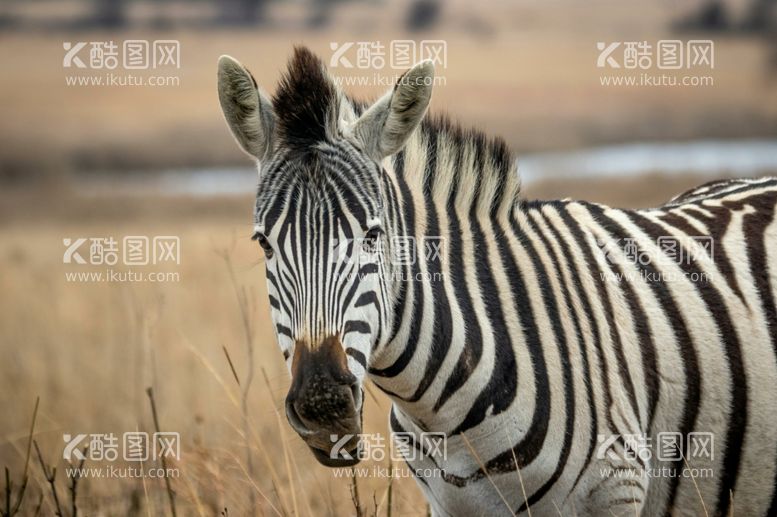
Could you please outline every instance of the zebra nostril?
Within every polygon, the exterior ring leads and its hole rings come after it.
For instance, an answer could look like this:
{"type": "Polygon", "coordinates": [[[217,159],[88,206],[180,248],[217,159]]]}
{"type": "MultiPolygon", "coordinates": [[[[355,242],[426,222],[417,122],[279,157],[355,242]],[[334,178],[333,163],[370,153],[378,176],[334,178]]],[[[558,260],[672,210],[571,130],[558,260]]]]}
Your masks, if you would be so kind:
{"type": "Polygon", "coordinates": [[[287,419],[292,428],[301,436],[309,436],[315,433],[315,431],[308,429],[306,425],[303,422],[294,406],[294,401],[287,397],[285,404],[287,419]]]}
{"type": "Polygon", "coordinates": [[[354,411],[358,413],[360,411],[363,400],[363,391],[359,382],[356,382],[352,384],[351,383],[350,387],[352,399],[353,401],[354,411]]]}

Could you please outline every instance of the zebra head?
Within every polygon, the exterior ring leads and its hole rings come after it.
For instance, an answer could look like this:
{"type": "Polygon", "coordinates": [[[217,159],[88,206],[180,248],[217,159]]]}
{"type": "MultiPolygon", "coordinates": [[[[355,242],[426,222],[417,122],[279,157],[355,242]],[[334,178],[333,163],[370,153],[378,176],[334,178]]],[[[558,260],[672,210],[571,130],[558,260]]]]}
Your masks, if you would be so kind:
{"type": "Polygon", "coordinates": [[[390,92],[366,109],[347,98],[328,74],[322,62],[307,49],[297,48],[272,100],[266,96],[246,68],[227,55],[219,58],[218,93],[226,120],[241,148],[258,161],[259,179],[254,218],[254,238],[264,250],[271,313],[278,341],[293,379],[285,402],[288,421],[322,464],[341,467],[359,462],[355,452],[362,426],[363,384],[373,348],[389,341],[396,289],[391,262],[382,258],[395,231],[387,194],[391,184],[382,162],[401,150],[422,119],[430,100],[434,69],[430,61],[423,62],[406,72],[390,92]]]}

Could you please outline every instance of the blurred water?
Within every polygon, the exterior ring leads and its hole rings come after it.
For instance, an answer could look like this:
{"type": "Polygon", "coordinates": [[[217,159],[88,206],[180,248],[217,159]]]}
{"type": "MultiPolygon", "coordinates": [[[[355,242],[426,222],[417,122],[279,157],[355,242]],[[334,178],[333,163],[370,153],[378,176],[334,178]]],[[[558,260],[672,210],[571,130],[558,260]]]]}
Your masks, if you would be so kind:
{"type": "Polygon", "coordinates": [[[257,170],[252,167],[225,167],[221,168],[180,169],[163,170],[157,173],[117,174],[87,175],[77,178],[77,189],[81,194],[97,196],[110,194],[127,195],[158,195],[202,197],[219,196],[250,195],[257,187],[257,170]]]}
{"type": "Polygon", "coordinates": [[[753,140],[723,141],[709,140],[680,143],[641,143],[593,148],[575,151],[529,154],[519,158],[518,167],[522,180],[526,183],[543,179],[556,179],[588,177],[627,177],[651,173],[674,174],[689,173],[714,177],[725,175],[744,177],[777,172],[777,140],[753,140]]]}
{"type": "MultiPolygon", "coordinates": [[[[711,140],[680,143],[639,143],[568,151],[524,154],[518,160],[518,169],[524,184],[547,179],[618,177],[637,176],[650,173],[675,174],[690,173],[714,178],[724,176],[748,177],[777,172],[777,140],[756,140],[718,141],[711,140]]],[[[257,177],[254,167],[212,168],[163,171],[157,174],[110,174],[78,178],[78,190],[88,195],[118,194],[127,195],[161,195],[202,197],[251,194],[256,187],[257,177]]]]}

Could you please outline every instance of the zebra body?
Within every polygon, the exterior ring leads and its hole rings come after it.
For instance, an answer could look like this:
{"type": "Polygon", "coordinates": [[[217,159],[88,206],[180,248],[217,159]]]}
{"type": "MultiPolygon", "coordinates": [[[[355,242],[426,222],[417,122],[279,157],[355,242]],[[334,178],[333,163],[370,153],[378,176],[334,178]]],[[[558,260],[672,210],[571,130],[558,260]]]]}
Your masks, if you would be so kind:
{"type": "MultiPolygon", "coordinates": [[[[372,379],[396,399],[392,422],[395,432],[441,430],[448,433],[448,460],[441,466],[428,458],[411,467],[432,474],[419,482],[439,514],[516,511],[533,505],[538,513],[597,513],[603,509],[630,514],[644,505],[646,515],[660,515],[670,508],[696,513],[727,514],[732,489],[737,495],[735,509],[755,514],[773,513],[777,439],[772,424],[777,402],[769,389],[777,379],[775,316],[777,229],[773,212],[777,199],[777,180],[716,182],[682,195],[660,209],[630,211],[571,201],[517,203],[506,212],[448,211],[454,200],[435,204],[434,195],[424,195],[421,181],[400,204],[413,206],[416,229],[431,220],[448,245],[441,264],[416,264],[414,268],[443,270],[441,285],[414,285],[418,297],[404,303],[413,308],[400,320],[408,329],[428,319],[443,323],[418,335],[393,341],[373,360],[372,379]],[[710,433],[717,448],[711,461],[625,461],[622,441],[613,444],[618,460],[597,457],[601,437],[643,436],[656,444],[659,432],[710,433]],[[657,245],[664,236],[693,256],[693,261],[634,262],[618,247],[605,254],[602,243],[632,239],[640,252],[659,259],[666,255],[657,245]],[[679,473],[686,469],[712,468],[712,480],[673,476],[639,479],[667,468],[679,473]],[[452,381],[463,384],[453,395],[443,396],[452,381]],[[712,249],[704,249],[698,237],[711,236],[712,249]],[[636,477],[601,478],[617,470],[636,477]]],[[[430,166],[429,156],[440,155],[433,138],[421,134],[420,141],[409,140],[405,152],[427,154],[412,161],[430,166]]],[[[395,170],[391,176],[435,175],[435,171],[395,170]]]]}
{"type": "MultiPolygon", "coordinates": [[[[726,182],[722,192],[653,210],[625,211],[574,201],[524,203],[507,218],[484,221],[488,257],[465,257],[465,265],[486,261],[493,280],[468,281],[445,265],[451,283],[465,282],[474,306],[465,307],[472,321],[463,318],[451,334],[450,357],[431,359],[429,349],[414,352],[422,364],[442,360],[427,391],[430,399],[412,403],[404,401],[425,378],[387,380],[379,376],[372,379],[398,397],[392,419],[393,430],[420,433],[431,429],[459,433],[448,438],[448,460],[440,466],[427,457],[411,467],[431,474],[419,483],[440,515],[507,513],[525,509],[527,500],[536,515],[557,514],[597,515],[603,513],[661,515],[671,509],[678,514],[727,514],[733,489],[736,513],[751,515],[773,514],[777,451],[773,418],[777,404],[769,387],[775,386],[775,277],[777,179],[750,183],[726,182]],[[660,432],[709,433],[714,437],[713,458],[671,462],[626,460],[621,439],[602,451],[600,437],[645,437],[655,445],[660,432]],[[633,238],[640,250],[660,256],[656,239],[666,235],[696,254],[692,263],[638,264],[619,253],[602,254],[601,242],[633,238]],[[467,328],[481,328],[483,347],[463,387],[436,410],[440,392],[457,370],[466,346],[467,328]],[[477,396],[488,392],[485,414],[463,414],[455,408],[472,408],[477,396]],[[712,471],[711,478],[694,479],[676,474],[690,469],[712,471]],[[716,235],[711,257],[702,248],[697,236],[716,235]],[[498,349],[500,319],[510,338],[510,348],[498,349]],[[490,310],[486,300],[496,295],[498,311],[490,310]],[[507,365],[508,381],[496,377],[507,365]],[[633,274],[633,279],[614,281],[623,274],[633,274]]],[[[441,343],[432,335],[427,338],[432,347],[441,343]]],[[[475,245],[464,254],[484,252],[475,245]]]]}
{"type": "Polygon", "coordinates": [[[360,430],[361,384],[367,376],[393,399],[391,427],[412,437],[417,454],[407,459],[435,515],[516,514],[630,515],[769,514],[776,513],[777,435],[775,428],[777,372],[777,222],[777,179],[717,181],[681,195],[660,208],[629,211],[576,201],[523,202],[514,163],[503,143],[432,117],[423,118],[431,90],[414,79],[432,76],[428,63],[413,68],[389,94],[367,109],[340,93],[308,50],[298,49],[273,101],[264,98],[245,69],[227,57],[220,62],[220,96],[227,120],[242,147],[261,162],[255,218],[257,237],[267,253],[268,288],[278,339],[293,375],[286,415],[321,463],[332,466],[346,464],[323,454],[329,435],[360,430]],[[398,264],[382,259],[397,248],[396,237],[441,241],[443,247],[398,264]],[[657,459],[654,446],[665,432],[680,435],[683,458],[657,459]],[[343,241],[351,255],[354,237],[370,242],[365,257],[355,264],[328,251],[343,241]],[[421,433],[440,432],[447,436],[445,458],[426,455],[421,433]],[[711,454],[688,457],[687,444],[690,437],[712,437],[711,454]]]}

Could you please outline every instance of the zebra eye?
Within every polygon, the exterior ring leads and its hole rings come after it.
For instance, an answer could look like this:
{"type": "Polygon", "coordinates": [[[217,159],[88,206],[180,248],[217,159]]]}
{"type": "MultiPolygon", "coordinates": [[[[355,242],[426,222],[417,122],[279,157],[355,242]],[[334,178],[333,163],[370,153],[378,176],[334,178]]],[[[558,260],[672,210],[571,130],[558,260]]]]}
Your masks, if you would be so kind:
{"type": "Polygon", "coordinates": [[[251,240],[256,240],[262,248],[266,257],[268,258],[272,257],[273,253],[272,247],[267,239],[264,235],[260,233],[255,233],[251,240]]]}
{"type": "Polygon", "coordinates": [[[380,238],[384,231],[379,227],[376,226],[369,229],[365,235],[362,241],[362,245],[364,250],[368,252],[374,252],[378,250],[379,242],[380,238]]]}

